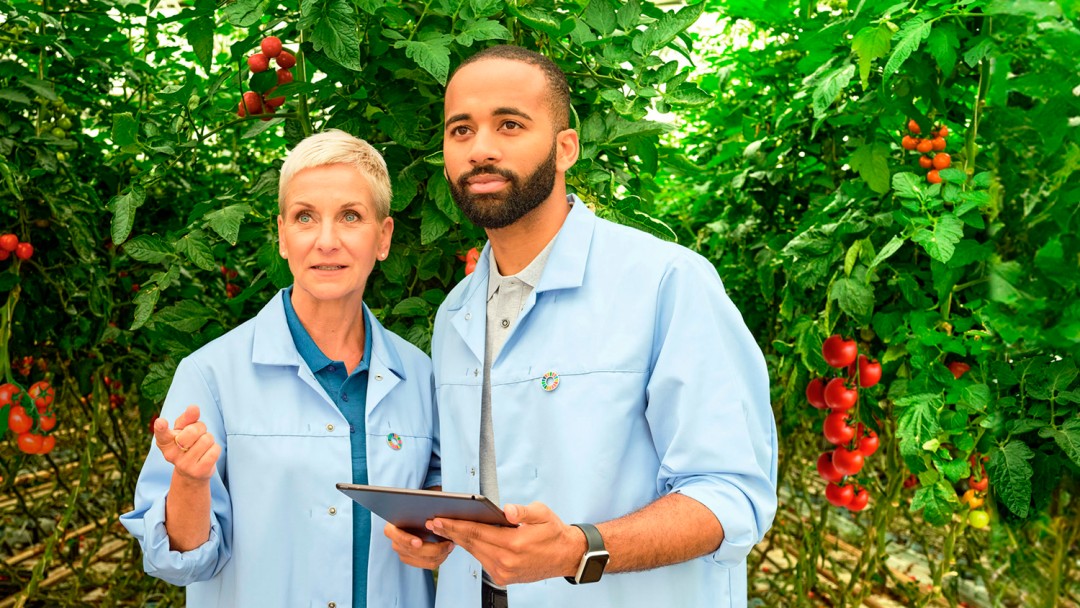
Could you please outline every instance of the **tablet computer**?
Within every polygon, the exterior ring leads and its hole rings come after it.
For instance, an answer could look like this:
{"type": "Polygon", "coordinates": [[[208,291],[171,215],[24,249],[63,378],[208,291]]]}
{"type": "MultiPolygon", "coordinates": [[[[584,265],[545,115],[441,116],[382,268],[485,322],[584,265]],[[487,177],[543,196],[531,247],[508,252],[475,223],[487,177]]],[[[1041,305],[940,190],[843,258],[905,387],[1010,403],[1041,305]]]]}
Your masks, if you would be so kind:
{"type": "Polygon", "coordinates": [[[394,525],[429,542],[447,540],[424,528],[427,521],[437,517],[464,520],[487,524],[514,527],[506,518],[502,510],[482,495],[425,490],[375,486],[346,483],[337,483],[336,488],[358,503],[394,525]]]}

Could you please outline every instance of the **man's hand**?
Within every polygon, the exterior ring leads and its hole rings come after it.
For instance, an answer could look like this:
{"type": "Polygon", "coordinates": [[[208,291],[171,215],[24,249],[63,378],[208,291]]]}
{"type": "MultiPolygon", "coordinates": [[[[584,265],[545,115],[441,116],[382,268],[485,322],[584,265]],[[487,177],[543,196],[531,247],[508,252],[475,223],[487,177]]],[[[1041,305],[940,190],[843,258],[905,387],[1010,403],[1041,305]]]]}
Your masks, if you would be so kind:
{"type": "Polygon", "coordinates": [[[454,543],[450,541],[432,542],[425,542],[420,538],[402,530],[388,522],[384,528],[384,533],[392,542],[392,547],[398,554],[401,561],[406,564],[414,567],[432,570],[436,568],[447,558],[454,548],[454,543]]]}
{"type": "Polygon", "coordinates": [[[579,529],[563,523],[551,509],[538,501],[527,506],[507,504],[504,509],[507,520],[519,526],[512,528],[495,526],[460,520],[437,518],[426,523],[428,529],[441,536],[448,538],[478,559],[494,583],[501,585],[530,582],[574,574],[587,547],[584,535],[579,529]]]}

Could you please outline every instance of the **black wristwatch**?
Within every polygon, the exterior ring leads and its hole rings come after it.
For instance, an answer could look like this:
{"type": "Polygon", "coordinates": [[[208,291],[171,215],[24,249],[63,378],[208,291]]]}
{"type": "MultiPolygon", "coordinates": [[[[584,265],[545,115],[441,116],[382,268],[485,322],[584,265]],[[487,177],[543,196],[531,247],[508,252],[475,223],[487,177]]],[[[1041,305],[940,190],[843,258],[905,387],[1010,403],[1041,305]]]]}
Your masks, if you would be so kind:
{"type": "Polygon", "coordinates": [[[583,531],[587,541],[587,548],[580,562],[576,575],[564,577],[569,583],[574,584],[594,583],[600,580],[609,560],[609,553],[605,548],[601,534],[595,525],[585,523],[571,524],[583,531]]]}

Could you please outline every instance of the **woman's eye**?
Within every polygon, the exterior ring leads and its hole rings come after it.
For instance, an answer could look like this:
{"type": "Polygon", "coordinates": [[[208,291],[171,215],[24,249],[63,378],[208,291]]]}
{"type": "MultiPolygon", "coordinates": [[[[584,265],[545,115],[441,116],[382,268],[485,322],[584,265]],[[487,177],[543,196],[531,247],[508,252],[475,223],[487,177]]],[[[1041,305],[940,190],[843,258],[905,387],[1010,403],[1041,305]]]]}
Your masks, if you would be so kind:
{"type": "Polygon", "coordinates": [[[297,215],[297,223],[310,223],[312,220],[311,216],[307,211],[301,212],[297,215]]]}
{"type": "Polygon", "coordinates": [[[344,214],[345,221],[350,222],[355,222],[360,220],[360,216],[355,212],[349,211],[344,214]]]}

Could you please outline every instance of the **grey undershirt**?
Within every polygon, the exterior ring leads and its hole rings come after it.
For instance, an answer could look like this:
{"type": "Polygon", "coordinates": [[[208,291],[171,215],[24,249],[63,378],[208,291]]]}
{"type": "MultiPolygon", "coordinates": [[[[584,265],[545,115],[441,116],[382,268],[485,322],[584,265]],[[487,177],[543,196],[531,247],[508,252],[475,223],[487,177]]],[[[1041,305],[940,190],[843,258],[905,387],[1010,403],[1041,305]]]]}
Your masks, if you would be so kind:
{"type": "Polygon", "coordinates": [[[499,273],[493,251],[489,251],[489,265],[486,337],[482,394],[479,455],[480,465],[480,493],[500,507],[496,465],[495,445],[492,418],[491,385],[491,368],[518,319],[527,299],[538,283],[554,242],[554,237],[528,266],[515,275],[504,277],[499,273]]]}

